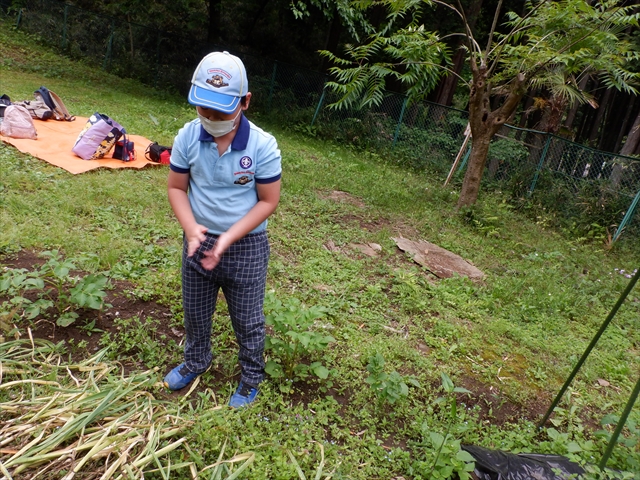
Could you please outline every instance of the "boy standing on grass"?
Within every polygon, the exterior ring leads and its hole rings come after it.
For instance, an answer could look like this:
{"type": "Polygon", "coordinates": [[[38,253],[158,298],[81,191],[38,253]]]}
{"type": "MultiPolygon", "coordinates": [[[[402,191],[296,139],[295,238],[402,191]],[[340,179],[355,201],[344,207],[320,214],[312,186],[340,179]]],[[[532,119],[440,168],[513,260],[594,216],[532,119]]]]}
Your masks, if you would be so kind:
{"type": "Polygon", "coordinates": [[[268,260],[270,249],[266,233],[267,219],[275,210],[280,201],[281,157],[275,138],[254,125],[242,114],[249,106],[251,97],[244,65],[240,59],[226,52],[213,52],[203,58],[193,75],[188,101],[196,107],[198,118],[186,124],[176,136],[173,144],[168,182],[168,197],[172,208],[184,231],[182,262],[182,290],[186,339],[184,350],[184,362],[169,372],[164,379],[165,386],[173,391],[183,388],[208,369],[212,361],[211,340],[212,321],[219,289],[224,293],[239,348],[241,380],[229,403],[234,408],[249,405],[256,398],[258,387],[264,376],[264,360],[265,326],[263,308],[268,260]]]}

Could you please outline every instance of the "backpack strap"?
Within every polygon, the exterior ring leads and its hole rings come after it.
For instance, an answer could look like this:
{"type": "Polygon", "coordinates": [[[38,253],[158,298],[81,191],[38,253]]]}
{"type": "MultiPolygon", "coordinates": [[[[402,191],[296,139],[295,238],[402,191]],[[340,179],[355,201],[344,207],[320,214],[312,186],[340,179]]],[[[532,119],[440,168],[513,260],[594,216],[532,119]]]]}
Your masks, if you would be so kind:
{"type": "Polygon", "coordinates": [[[55,110],[55,106],[47,88],[42,85],[39,89],[34,92],[34,95],[38,101],[39,100],[43,101],[52,111],[55,110]]]}
{"type": "Polygon", "coordinates": [[[53,113],[55,120],[75,121],[75,117],[70,114],[60,97],[56,94],[48,89],[44,86],[42,86],[34,92],[34,97],[39,100],[45,103],[53,113]]]}
{"type": "Polygon", "coordinates": [[[49,90],[49,93],[55,106],[57,111],[63,116],[65,121],[74,121],[76,116],[72,116],[69,112],[61,98],[54,92],[49,90]]]}

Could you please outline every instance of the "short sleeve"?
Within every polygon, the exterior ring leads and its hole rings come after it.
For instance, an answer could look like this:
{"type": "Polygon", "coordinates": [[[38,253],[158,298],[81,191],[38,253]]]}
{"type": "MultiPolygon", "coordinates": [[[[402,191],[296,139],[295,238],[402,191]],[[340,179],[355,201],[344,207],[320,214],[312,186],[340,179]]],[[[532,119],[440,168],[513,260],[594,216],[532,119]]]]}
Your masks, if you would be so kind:
{"type": "Polygon", "coordinates": [[[189,132],[190,122],[180,129],[177,135],[175,136],[170,159],[171,166],[177,167],[178,170],[189,170],[190,167],[187,155],[187,150],[188,140],[190,136],[189,132]]]}
{"type": "Polygon", "coordinates": [[[268,134],[261,132],[260,135],[264,135],[266,136],[260,149],[255,176],[257,183],[267,183],[278,180],[280,178],[282,170],[281,165],[281,153],[274,137],[268,134]]]}

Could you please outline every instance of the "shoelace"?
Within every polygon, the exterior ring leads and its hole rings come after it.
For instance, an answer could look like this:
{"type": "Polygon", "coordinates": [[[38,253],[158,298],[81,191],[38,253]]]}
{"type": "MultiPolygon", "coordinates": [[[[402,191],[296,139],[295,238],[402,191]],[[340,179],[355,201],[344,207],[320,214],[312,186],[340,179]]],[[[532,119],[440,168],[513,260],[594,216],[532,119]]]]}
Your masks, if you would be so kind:
{"type": "Polygon", "coordinates": [[[243,383],[241,388],[238,394],[245,397],[249,397],[251,393],[251,392],[255,387],[251,385],[243,383]]]}

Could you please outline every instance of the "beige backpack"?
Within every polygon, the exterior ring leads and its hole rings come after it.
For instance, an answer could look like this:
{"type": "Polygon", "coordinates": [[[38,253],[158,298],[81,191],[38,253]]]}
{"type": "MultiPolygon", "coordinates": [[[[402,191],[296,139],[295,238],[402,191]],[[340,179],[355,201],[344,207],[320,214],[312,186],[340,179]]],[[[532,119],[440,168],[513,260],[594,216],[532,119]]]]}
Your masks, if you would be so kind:
{"type": "Polygon", "coordinates": [[[54,114],[44,102],[37,100],[24,100],[26,101],[13,102],[14,105],[20,105],[24,107],[28,110],[30,114],[33,119],[43,120],[47,120],[53,117],[54,114]]]}
{"type": "Polygon", "coordinates": [[[33,121],[29,112],[24,106],[18,105],[11,105],[5,108],[3,121],[0,124],[0,135],[14,138],[31,139],[37,139],[37,133],[33,121]]]}

